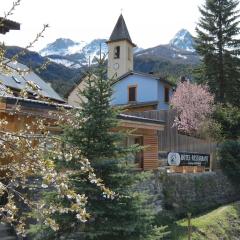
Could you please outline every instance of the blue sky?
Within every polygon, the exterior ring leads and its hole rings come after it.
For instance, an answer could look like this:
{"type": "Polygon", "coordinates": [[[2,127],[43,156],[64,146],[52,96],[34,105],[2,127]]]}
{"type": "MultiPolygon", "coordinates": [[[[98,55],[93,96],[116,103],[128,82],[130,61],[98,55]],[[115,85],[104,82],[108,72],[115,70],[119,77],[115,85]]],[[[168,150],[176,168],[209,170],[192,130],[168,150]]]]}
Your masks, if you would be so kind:
{"type": "MultiPolygon", "coordinates": [[[[8,45],[16,45],[24,47],[28,42],[32,40],[37,32],[41,29],[43,24],[47,23],[51,26],[47,31],[44,38],[36,44],[34,50],[39,50],[49,43],[60,37],[67,38],[77,41],[90,41],[96,38],[108,38],[110,35],[122,9],[123,15],[127,24],[132,40],[140,47],[147,48],[166,43],[173,37],[176,32],[182,28],[187,28],[194,36],[194,30],[200,15],[198,10],[198,6],[204,3],[204,0],[122,0],[118,1],[112,0],[22,0],[21,4],[10,18],[21,23],[21,31],[12,31],[5,36],[1,36],[0,40],[5,42],[8,45]]],[[[12,0],[1,0],[1,17],[12,5],[12,0]]]]}

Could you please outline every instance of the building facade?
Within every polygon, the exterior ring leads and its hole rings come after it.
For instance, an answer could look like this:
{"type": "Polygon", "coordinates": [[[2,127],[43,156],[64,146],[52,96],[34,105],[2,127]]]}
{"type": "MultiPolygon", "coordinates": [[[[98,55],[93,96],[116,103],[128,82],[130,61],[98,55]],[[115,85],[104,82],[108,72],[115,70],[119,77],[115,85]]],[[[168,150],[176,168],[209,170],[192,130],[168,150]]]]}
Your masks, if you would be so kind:
{"type": "Polygon", "coordinates": [[[171,83],[159,77],[155,76],[151,74],[146,74],[132,71],[127,73],[123,75],[117,80],[115,82],[113,86],[114,92],[113,90],[112,104],[125,107],[131,111],[135,111],[158,110],[169,110],[169,102],[171,97],[173,93],[174,87],[171,83]]]}

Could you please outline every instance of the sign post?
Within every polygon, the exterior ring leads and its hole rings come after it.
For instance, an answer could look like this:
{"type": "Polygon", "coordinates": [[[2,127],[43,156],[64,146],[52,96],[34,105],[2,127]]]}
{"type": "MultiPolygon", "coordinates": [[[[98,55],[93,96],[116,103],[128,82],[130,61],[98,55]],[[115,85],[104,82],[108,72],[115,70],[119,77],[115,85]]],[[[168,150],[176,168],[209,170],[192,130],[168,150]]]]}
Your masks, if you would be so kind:
{"type": "Polygon", "coordinates": [[[193,153],[183,152],[169,152],[168,155],[167,159],[169,167],[170,166],[201,166],[206,168],[210,168],[210,154],[193,153]]]}

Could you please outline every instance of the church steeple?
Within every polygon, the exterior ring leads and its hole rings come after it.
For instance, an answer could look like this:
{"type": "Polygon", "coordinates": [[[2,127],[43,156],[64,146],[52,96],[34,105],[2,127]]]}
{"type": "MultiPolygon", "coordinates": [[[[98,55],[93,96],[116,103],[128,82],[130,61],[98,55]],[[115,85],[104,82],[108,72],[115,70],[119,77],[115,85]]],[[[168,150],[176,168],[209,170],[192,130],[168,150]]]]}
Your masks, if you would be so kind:
{"type": "Polygon", "coordinates": [[[108,42],[108,43],[117,41],[126,40],[130,43],[135,47],[136,46],[132,41],[129,33],[124,19],[122,15],[122,13],[119,17],[117,22],[112,33],[108,42]]]}
{"type": "Polygon", "coordinates": [[[121,13],[118,19],[118,20],[108,41],[107,41],[109,53],[108,60],[108,77],[110,78],[114,76],[115,77],[119,77],[124,74],[128,72],[133,70],[133,47],[137,47],[136,46],[132,41],[130,35],[128,31],[127,26],[123,17],[121,13]]]}

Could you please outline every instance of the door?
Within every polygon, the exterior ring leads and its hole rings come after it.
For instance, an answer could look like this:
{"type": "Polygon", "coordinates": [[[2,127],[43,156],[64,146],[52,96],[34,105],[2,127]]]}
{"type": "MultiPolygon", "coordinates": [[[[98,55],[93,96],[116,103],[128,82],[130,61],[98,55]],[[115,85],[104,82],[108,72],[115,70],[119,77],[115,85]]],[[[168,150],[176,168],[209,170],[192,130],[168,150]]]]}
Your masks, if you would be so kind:
{"type": "MultiPolygon", "coordinates": [[[[143,161],[144,163],[143,154],[143,150],[142,150],[138,152],[137,152],[135,156],[135,163],[139,168],[143,169],[143,161]]],[[[139,144],[137,145],[143,146],[143,136],[137,136],[136,138],[135,136],[134,142],[135,144],[139,144]]]]}

